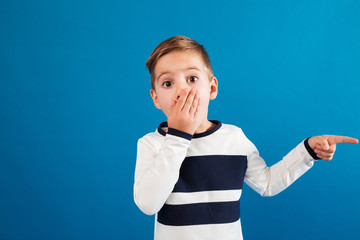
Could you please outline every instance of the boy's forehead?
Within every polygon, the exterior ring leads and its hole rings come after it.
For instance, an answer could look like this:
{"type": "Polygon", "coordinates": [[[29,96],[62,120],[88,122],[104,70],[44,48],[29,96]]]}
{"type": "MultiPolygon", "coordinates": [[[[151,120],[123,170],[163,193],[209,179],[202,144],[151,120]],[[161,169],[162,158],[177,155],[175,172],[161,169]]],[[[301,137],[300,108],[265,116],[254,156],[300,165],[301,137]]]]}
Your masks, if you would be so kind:
{"type": "Polygon", "coordinates": [[[161,75],[165,73],[172,73],[178,71],[184,71],[190,69],[196,69],[200,71],[205,70],[205,65],[199,53],[192,51],[174,51],[165,55],[160,58],[155,66],[154,71],[154,72],[156,79],[161,75]]]}

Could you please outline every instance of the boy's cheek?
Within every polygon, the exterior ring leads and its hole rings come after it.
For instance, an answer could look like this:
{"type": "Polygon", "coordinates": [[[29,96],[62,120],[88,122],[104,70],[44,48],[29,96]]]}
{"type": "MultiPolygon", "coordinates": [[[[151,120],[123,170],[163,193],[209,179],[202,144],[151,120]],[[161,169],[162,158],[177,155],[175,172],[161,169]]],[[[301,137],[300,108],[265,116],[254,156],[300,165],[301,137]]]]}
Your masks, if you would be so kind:
{"type": "Polygon", "coordinates": [[[201,95],[200,93],[199,98],[199,111],[206,113],[208,109],[209,105],[209,100],[210,94],[205,93],[201,95]]]}
{"type": "Polygon", "coordinates": [[[199,93],[199,98],[201,105],[209,101],[210,97],[210,93],[209,93],[206,91],[202,91],[200,92],[199,93]]]}

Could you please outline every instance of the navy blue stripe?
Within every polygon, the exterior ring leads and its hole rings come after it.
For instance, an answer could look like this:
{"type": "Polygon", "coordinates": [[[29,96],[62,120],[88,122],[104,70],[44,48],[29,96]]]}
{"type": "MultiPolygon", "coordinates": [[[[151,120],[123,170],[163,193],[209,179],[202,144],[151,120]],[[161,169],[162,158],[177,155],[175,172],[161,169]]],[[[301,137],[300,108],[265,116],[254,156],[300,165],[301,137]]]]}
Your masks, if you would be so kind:
{"type": "Polygon", "coordinates": [[[240,217],[240,204],[238,200],[233,202],[221,202],[203,203],[180,205],[167,205],[166,203],[158,213],[157,221],[162,224],[176,226],[194,225],[205,224],[215,224],[236,222],[240,217]]]}
{"type": "Polygon", "coordinates": [[[190,134],[173,128],[168,128],[168,134],[174,135],[180,137],[184,138],[188,140],[191,140],[193,136],[193,135],[190,134]]]}
{"type": "Polygon", "coordinates": [[[198,156],[186,157],[181,166],[179,178],[172,192],[194,192],[199,191],[222,190],[242,189],[245,174],[247,167],[247,157],[242,155],[212,155],[208,156],[198,156]]]}

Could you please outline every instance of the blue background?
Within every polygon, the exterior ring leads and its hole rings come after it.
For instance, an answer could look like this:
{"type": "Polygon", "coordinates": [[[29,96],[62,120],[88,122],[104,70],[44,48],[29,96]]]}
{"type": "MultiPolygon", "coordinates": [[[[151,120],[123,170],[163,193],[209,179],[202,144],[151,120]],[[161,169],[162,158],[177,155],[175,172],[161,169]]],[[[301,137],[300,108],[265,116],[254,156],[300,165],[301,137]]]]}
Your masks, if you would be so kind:
{"type": "MultiPolygon", "coordinates": [[[[219,81],[219,95],[210,105],[209,118],[240,126],[271,166],[306,137],[322,134],[333,134],[360,137],[359,89],[360,69],[360,2],[355,0],[289,1],[174,1],[31,1],[1,0],[0,6],[0,239],[152,239],[154,218],[144,215],[133,202],[133,180],[135,165],[137,139],[154,130],[166,117],[153,106],[149,93],[150,85],[145,63],[154,48],[162,41],[174,35],[183,35],[193,38],[205,46],[210,56],[215,75],[219,81]]],[[[244,239],[359,239],[360,194],[358,145],[340,144],[332,163],[322,161],[285,191],[273,198],[263,198],[248,187],[244,189],[241,206],[244,239]]]]}

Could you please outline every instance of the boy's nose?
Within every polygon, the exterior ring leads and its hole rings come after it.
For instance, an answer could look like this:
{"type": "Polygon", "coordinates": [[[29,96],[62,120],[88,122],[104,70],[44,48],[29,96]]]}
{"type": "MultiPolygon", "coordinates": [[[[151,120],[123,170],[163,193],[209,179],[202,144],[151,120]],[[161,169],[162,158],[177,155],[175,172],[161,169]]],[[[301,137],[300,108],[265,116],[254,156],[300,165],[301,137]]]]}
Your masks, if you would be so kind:
{"type": "Polygon", "coordinates": [[[182,86],[178,88],[177,91],[176,96],[176,100],[178,100],[180,96],[189,92],[191,90],[187,87],[189,86],[182,86]]]}

